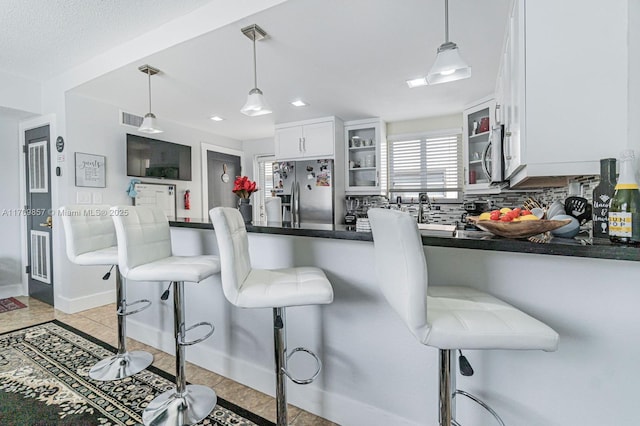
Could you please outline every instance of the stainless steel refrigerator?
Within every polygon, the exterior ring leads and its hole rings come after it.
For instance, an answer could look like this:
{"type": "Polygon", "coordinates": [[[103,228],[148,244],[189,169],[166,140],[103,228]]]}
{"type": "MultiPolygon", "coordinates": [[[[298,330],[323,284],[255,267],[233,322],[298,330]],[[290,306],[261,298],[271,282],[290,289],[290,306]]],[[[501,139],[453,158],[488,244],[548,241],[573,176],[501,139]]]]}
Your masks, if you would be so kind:
{"type": "Polygon", "coordinates": [[[334,223],[334,162],[330,159],[316,160],[279,162],[273,163],[273,181],[276,195],[283,197],[283,221],[290,221],[292,225],[307,224],[326,224],[330,225],[334,223]]]}

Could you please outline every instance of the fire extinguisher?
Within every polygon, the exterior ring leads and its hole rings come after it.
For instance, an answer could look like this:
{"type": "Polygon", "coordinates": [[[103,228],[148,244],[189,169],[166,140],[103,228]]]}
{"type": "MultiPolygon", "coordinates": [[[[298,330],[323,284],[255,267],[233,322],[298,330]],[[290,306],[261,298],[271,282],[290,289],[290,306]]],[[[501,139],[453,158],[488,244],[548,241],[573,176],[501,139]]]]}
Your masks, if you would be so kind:
{"type": "Polygon", "coordinates": [[[185,192],[184,197],[184,208],[185,210],[189,210],[190,208],[190,190],[187,189],[185,192]]]}

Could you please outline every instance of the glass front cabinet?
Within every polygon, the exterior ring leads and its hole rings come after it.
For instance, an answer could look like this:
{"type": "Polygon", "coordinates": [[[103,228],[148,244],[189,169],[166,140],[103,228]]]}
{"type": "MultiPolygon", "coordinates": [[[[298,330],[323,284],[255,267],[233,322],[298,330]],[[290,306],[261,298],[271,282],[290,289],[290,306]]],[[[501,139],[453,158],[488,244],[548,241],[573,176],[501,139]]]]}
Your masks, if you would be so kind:
{"type": "Polygon", "coordinates": [[[362,194],[379,195],[383,189],[381,183],[383,175],[381,166],[387,159],[382,157],[386,155],[386,127],[384,122],[376,118],[348,122],[344,122],[345,136],[345,174],[346,178],[345,187],[346,194],[362,194]]]}
{"type": "Polygon", "coordinates": [[[491,98],[486,98],[464,109],[463,118],[463,145],[464,175],[465,193],[500,193],[500,188],[491,186],[491,179],[490,174],[493,154],[490,146],[492,129],[495,124],[495,100],[491,98]]]}

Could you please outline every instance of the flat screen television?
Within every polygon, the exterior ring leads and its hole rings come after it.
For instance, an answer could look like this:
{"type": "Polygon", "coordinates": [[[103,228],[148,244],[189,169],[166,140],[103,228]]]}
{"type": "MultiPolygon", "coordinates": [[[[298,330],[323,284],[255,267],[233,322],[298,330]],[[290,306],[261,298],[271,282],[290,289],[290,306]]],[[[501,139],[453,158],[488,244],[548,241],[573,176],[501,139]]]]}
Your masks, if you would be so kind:
{"type": "Polygon", "coordinates": [[[167,179],[192,181],[191,154],[191,146],[158,140],[131,134],[127,134],[126,139],[127,155],[126,159],[127,165],[127,175],[133,177],[143,177],[167,179]]]}

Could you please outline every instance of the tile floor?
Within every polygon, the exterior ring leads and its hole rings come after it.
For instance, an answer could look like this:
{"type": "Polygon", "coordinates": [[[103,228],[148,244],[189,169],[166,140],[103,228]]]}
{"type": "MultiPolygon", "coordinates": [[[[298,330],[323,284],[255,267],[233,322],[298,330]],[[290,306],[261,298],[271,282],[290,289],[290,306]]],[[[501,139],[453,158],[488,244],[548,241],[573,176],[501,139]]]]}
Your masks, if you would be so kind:
{"type": "MultiPolygon", "coordinates": [[[[108,305],[73,314],[66,314],[51,307],[33,298],[23,297],[15,297],[28,307],[0,314],[0,333],[56,319],[68,324],[113,346],[117,346],[117,321],[115,313],[115,304],[108,305]]],[[[186,369],[188,381],[208,386],[214,389],[219,396],[267,419],[275,422],[275,401],[273,397],[257,391],[200,367],[187,363],[186,369]]],[[[154,355],[154,366],[174,375],[174,357],[157,349],[145,345],[132,339],[127,339],[128,350],[146,350],[154,355]]],[[[289,405],[289,423],[293,426],[328,426],[336,424],[289,405]]]]}

